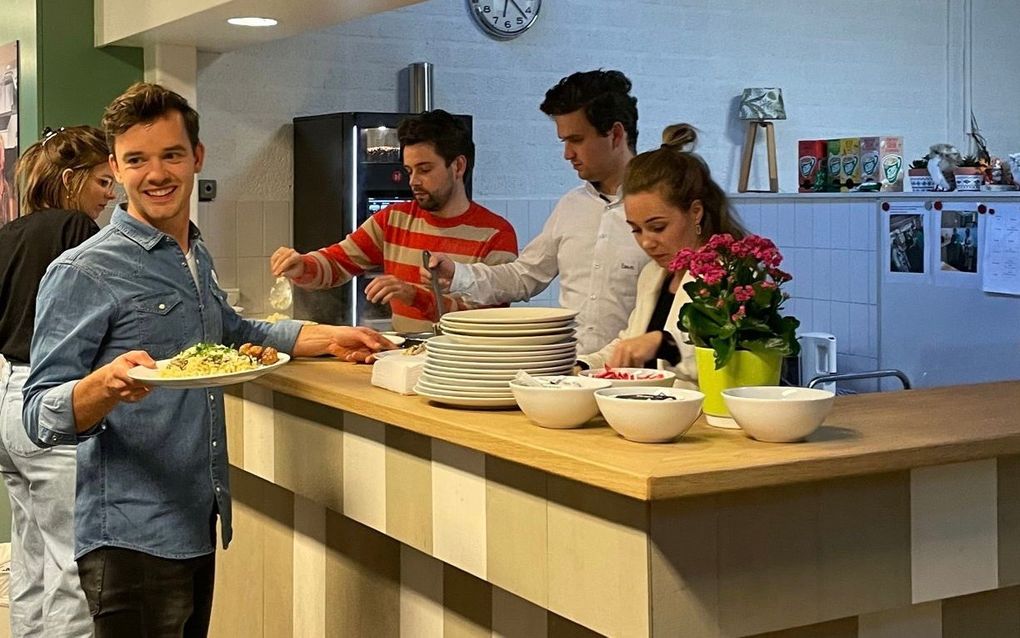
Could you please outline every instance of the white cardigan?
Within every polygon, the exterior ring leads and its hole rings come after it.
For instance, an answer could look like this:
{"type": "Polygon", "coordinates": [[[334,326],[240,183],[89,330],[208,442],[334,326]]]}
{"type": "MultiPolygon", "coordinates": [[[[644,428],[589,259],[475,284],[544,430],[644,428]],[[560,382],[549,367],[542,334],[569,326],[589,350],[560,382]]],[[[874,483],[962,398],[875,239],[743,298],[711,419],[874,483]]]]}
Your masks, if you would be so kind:
{"type": "MultiPolygon", "coordinates": [[[[663,284],[670,273],[653,261],[643,268],[637,281],[636,304],[629,317],[627,327],[619,333],[618,337],[597,352],[577,357],[591,368],[602,368],[610,358],[617,344],[621,340],[640,336],[648,332],[648,325],[651,319],[663,284]]],[[[697,389],[697,368],[695,360],[695,347],[687,342],[687,334],[681,331],[678,325],[679,313],[682,306],[691,300],[682,286],[694,279],[686,273],[675,295],[667,318],[665,328],[673,337],[678,347],[681,357],[679,364],[674,367],[662,360],[658,360],[658,368],[673,371],[677,376],[676,387],[697,389]]]]}

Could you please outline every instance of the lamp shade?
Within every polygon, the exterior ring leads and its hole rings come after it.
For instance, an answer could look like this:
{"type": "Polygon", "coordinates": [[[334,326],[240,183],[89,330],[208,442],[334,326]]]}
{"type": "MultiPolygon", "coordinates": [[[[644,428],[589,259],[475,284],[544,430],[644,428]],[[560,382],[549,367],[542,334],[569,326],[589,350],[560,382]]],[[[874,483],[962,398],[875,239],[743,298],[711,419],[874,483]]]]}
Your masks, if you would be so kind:
{"type": "Polygon", "coordinates": [[[745,88],[742,93],[739,114],[739,118],[743,120],[782,120],[787,118],[781,88],[745,88]]]}

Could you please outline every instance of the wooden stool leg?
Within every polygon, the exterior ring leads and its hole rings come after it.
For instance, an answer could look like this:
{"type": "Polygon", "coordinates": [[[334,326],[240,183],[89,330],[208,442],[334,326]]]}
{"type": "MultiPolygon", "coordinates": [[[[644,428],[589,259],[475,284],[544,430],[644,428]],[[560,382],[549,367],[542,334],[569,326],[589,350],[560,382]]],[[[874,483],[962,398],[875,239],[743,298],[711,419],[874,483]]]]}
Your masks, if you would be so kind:
{"type": "Polygon", "coordinates": [[[738,187],[738,192],[748,192],[748,183],[757,131],[758,121],[749,121],[743,152],[741,163],[740,175],[738,187]]]}
{"type": "Polygon", "coordinates": [[[774,131],[774,127],[772,122],[765,122],[768,156],[770,192],[779,192],[776,152],[776,147],[774,131]]]}

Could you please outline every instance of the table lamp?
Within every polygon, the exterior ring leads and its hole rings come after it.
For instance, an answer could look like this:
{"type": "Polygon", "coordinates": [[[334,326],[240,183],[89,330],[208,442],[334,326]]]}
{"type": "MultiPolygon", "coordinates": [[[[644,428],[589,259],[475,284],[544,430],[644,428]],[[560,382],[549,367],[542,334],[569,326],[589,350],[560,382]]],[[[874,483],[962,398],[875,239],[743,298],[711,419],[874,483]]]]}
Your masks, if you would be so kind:
{"type": "Polygon", "coordinates": [[[764,128],[766,132],[769,172],[769,191],[749,191],[753,192],[778,192],[778,178],[776,162],[776,150],[774,129],[771,120],[786,120],[786,115],[781,88],[745,88],[742,93],[739,112],[739,119],[747,121],[748,125],[742,159],[738,192],[749,192],[748,183],[756,138],[759,127],[764,128]]]}

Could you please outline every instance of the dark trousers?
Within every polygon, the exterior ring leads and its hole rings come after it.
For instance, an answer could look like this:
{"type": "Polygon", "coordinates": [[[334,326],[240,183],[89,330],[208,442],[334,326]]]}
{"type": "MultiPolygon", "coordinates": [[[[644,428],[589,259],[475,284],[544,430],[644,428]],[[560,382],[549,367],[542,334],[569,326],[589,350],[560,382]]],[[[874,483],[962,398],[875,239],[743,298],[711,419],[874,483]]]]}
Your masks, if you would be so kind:
{"type": "Polygon", "coordinates": [[[207,636],[211,612],[215,566],[215,554],[184,560],[164,559],[136,551],[112,547],[104,547],[88,553],[78,559],[79,575],[93,620],[96,638],[119,638],[126,637],[149,638],[197,638],[207,636]]]}

